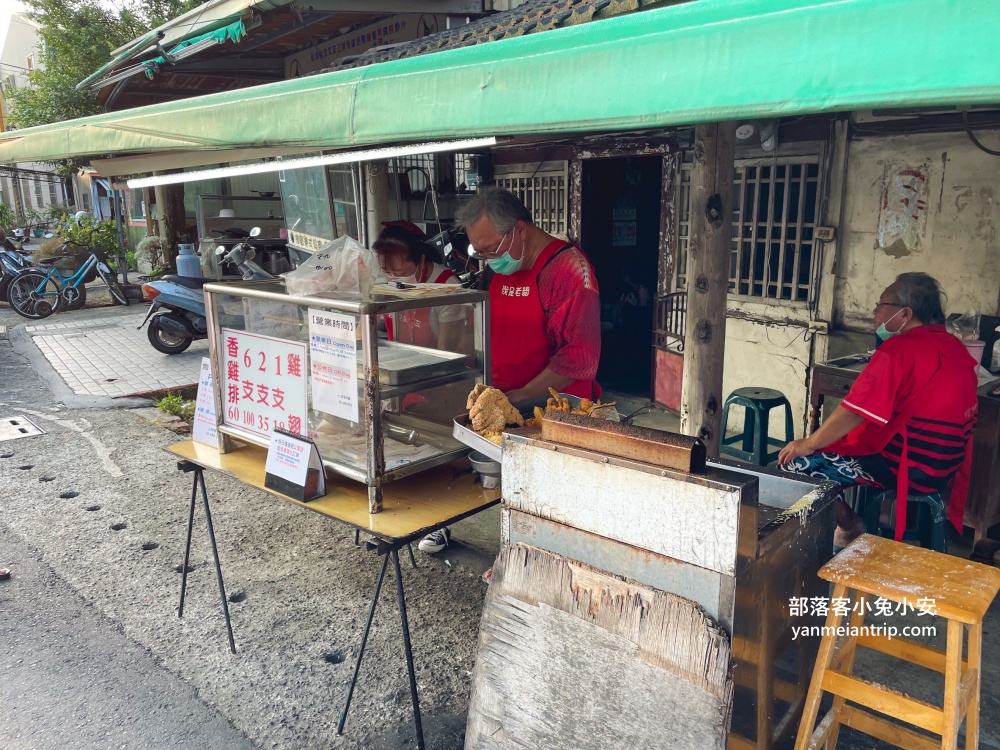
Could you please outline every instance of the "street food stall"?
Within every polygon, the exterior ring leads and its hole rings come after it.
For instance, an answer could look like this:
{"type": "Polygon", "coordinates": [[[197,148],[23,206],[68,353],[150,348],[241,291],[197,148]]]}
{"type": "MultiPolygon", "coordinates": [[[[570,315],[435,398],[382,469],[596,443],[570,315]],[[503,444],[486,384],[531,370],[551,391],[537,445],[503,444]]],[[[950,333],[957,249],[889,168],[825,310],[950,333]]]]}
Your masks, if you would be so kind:
{"type": "Polygon", "coordinates": [[[220,453],[229,452],[233,440],[267,447],[274,427],[310,437],[316,445],[326,469],[367,485],[371,513],[381,511],[382,485],[465,456],[468,448],[452,437],[452,417],[462,409],[471,386],[489,379],[489,349],[486,293],[448,285],[400,290],[376,286],[368,297],[346,292],[325,292],[300,298],[286,293],[283,279],[205,285],[213,370],[220,453]],[[394,320],[412,311],[445,308],[465,310],[454,351],[390,340],[378,331],[383,315],[394,320]]]}
{"type": "Polygon", "coordinates": [[[824,596],[827,587],[815,574],[832,554],[834,484],[726,461],[706,460],[704,446],[693,438],[558,412],[547,411],[538,426],[507,430],[502,446],[502,549],[485,607],[467,729],[467,748],[543,746],[555,736],[571,736],[574,748],[603,747],[601,726],[620,730],[656,747],[781,748],[793,742],[818,644],[792,637],[794,626],[818,624],[808,614],[789,611],[793,599],[824,596]],[[608,662],[597,671],[581,668],[597,654],[608,662]],[[652,663],[664,668],[653,680],[641,678],[652,663]],[[592,626],[566,637],[582,619],[592,626]],[[505,741],[493,744],[502,724],[505,741]],[[531,673],[547,673],[545,682],[531,677],[531,673]],[[656,715],[636,717],[637,707],[656,715]],[[717,673],[719,653],[726,668],[717,673]],[[729,656],[734,669],[729,683],[729,656]]]}

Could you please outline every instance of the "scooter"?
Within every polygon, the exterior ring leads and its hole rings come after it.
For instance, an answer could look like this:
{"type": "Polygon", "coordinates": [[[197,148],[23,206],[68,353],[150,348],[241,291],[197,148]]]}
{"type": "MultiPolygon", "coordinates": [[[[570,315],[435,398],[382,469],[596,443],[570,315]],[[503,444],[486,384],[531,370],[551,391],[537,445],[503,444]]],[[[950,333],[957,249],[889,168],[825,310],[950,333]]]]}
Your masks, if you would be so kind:
{"type": "Polygon", "coordinates": [[[21,272],[31,267],[30,258],[24,254],[19,244],[8,238],[4,243],[0,243],[0,299],[6,299],[8,286],[13,278],[21,272]]]}
{"type": "MultiPolygon", "coordinates": [[[[147,337],[152,347],[165,354],[177,354],[186,350],[194,340],[207,339],[207,325],[203,286],[215,280],[174,275],[168,275],[142,285],[142,289],[152,304],[147,315],[139,329],[148,322],[147,337]]],[[[233,262],[242,273],[243,280],[276,278],[252,261],[257,253],[247,240],[235,245],[229,250],[224,247],[217,248],[216,255],[220,257],[222,263],[233,262]]],[[[260,235],[260,228],[254,228],[250,233],[251,238],[260,235]]]]}

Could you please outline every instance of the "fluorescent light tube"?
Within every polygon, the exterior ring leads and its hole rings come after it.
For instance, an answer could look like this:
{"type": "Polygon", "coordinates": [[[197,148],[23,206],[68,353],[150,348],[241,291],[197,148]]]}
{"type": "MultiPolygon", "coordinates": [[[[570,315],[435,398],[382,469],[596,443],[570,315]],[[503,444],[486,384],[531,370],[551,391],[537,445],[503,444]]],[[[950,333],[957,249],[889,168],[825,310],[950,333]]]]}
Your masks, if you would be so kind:
{"type": "MultiPolygon", "coordinates": [[[[424,143],[359,151],[348,151],[311,157],[278,160],[220,168],[158,175],[127,180],[128,188],[138,188],[174,184],[242,175],[255,174],[298,169],[309,167],[356,162],[376,161],[409,155],[481,148],[496,145],[497,141],[495,137],[439,142],[424,143]]],[[[225,151],[221,151],[219,157],[224,158],[225,151]]]]}

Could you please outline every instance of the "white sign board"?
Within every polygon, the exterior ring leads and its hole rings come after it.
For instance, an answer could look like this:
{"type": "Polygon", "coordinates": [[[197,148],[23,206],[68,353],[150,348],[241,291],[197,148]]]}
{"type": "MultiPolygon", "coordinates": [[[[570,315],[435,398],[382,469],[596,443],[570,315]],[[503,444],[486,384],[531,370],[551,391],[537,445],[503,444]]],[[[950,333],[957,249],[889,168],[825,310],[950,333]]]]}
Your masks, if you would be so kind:
{"type": "Polygon", "coordinates": [[[297,434],[305,434],[307,430],[307,387],[308,361],[306,344],[229,329],[222,329],[224,387],[222,391],[224,406],[223,423],[269,439],[274,428],[284,429],[297,434]]]}
{"type": "Polygon", "coordinates": [[[357,345],[356,319],[351,316],[310,308],[309,312],[310,360],[312,383],[313,409],[353,422],[359,422],[357,345]]]}
{"type": "Polygon", "coordinates": [[[192,440],[218,448],[216,412],[210,359],[206,357],[202,359],[194,420],[192,427],[192,440]]]}
{"type": "Polygon", "coordinates": [[[272,432],[265,467],[265,487],[272,489],[302,501],[307,501],[325,494],[325,474],[319,454],[312,440],[297,437],[280,429],[272,432]]]}
{"type": "Polygon", "coordinates": [[[625,222],[617,221],[613,223],[613,229],[612,246],[635,246],[637,234],[636,227],[636,222],[625,222]]]}

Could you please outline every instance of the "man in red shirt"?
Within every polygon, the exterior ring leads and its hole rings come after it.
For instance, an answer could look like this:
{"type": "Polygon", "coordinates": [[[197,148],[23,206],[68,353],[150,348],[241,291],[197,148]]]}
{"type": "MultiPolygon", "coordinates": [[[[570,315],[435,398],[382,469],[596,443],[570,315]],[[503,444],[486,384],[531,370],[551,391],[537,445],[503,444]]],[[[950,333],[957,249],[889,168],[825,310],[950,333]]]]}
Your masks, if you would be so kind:
{"type": "MultiPolygon", "coordinates": [[[[572,243],[554,237],[534,224],[530,213],[518,197],[505,189],[491,188],[478,193],[458,211],[457,222],[464,227],[477,256],[489,265],[491,384],[506,393],[512,403],[549,396],[548,388],[596,401],[602,392],[595,378],[600,357],[601,338],[599,293],[594,270],[583,252],[572,243]]],[[[419,545],[423,551],[436,552],[448,545],[448,531],[444,529],[425,538],[419,545]]]]}
{"type": "MultiPolygon", "coordinates": [[[[948,517],[961,532],[971,462],[972,434],[978,409],[976,364],[961,342],[946,330],[941,291],[937,281],[925,273],[903,273],[882,294],[874,310],[874,325],[882,343],[842,402],[810,437],[787,444],[778,457],[783,470],[835,480],[843,487],[857,485],[896,489],[895,538],[901,539],[905,526],[907,495],[945,492],[951,483],[948,517]]],[[[834,545],[841,548],[865,531],[863,522],[842,499],[837,502],[837,528],[834,545]]]]}
{"type": "Polygon", "coordinates": [[[531,215],[519,198],[509,191],[493,188],[480,192],[459,211],[458,222],[464,226],[475,252],[489,266],[491,371],[493,385],[506,393],[512,402],[547,396],[549,388],[594,400],[601,393],[595,379],[600,353],[600,299],[594,270],[582,251],[572,243],[551,236],[533,223],[531,215]]]}

